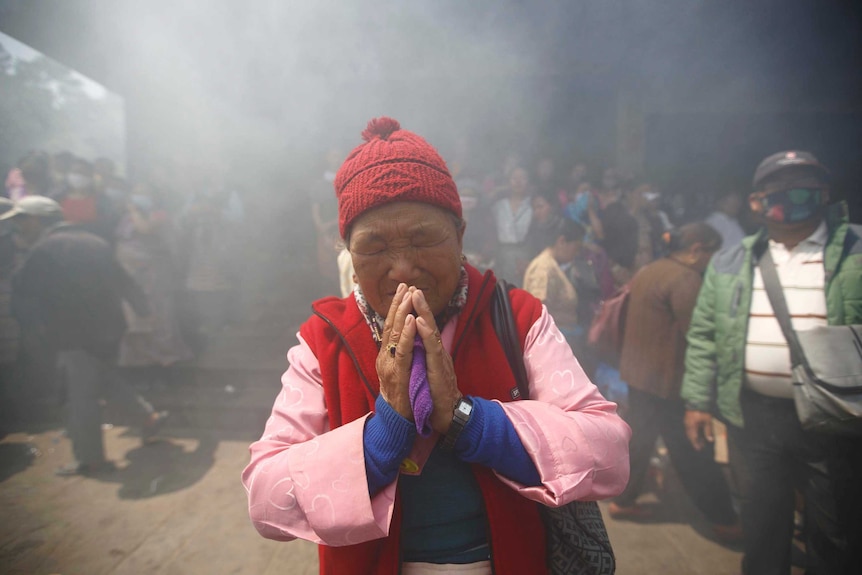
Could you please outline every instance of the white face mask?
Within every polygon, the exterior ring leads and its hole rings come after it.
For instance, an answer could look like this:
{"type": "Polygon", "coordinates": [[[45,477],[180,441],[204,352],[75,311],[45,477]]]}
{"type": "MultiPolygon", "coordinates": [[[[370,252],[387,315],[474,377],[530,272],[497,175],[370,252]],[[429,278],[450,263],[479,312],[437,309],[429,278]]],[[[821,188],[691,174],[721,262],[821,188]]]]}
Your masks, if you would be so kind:
{"type": "Polygon", "coordinates": [[[84,189],[90,187],[93,179],[88,176],[84,175],[75,173],[71,173],[67,175],[67,184],[73,189],[79,190],[84,189]]]}

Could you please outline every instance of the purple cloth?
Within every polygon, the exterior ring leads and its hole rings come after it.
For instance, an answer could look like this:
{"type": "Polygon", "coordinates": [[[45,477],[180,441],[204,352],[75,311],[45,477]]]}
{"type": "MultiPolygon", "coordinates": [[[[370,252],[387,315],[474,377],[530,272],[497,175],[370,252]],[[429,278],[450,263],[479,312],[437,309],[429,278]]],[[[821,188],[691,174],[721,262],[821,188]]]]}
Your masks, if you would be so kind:
{"type": "Polygon", "coordinates": [[[421,337],[417,332],[414,343],[413,356],[409,384],[409,397],[411,402],[417,433],[424,437],[430,436],[432,430],[429,421],[433,406],[427,374],[425,350],[421,337]]]}

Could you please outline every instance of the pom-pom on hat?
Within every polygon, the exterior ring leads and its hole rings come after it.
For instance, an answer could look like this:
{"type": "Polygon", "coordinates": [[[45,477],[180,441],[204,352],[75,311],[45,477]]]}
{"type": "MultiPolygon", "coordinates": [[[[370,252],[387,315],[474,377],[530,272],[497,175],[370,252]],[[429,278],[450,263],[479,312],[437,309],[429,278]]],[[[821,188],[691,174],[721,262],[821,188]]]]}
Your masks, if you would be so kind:
{"type": "Polygon", "coordinates": [[[365,142],[354,149],[337,172],[334,185],[338,202],[340,235],[344,238],[350,226],[357,217],[370,209],[397,201],[410,201],[431,204],[462,217],[462,207],[455,183],[444,161],[433,147],[421,137],[407,130],[402,130],[396,120],[386,117],[371,119],[362,135],[365,142]]]}

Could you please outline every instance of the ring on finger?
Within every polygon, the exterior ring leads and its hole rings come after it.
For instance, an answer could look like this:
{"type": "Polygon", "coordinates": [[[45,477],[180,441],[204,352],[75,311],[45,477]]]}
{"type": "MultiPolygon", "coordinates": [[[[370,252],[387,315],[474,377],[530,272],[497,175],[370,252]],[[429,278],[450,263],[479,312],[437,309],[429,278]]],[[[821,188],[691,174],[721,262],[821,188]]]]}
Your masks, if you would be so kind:
{"type": "Polygon", "coordinates": [[[389,353],[390,357],[394,358],[396,356],[396,352],[397,346],[395,343],[391,343],[387,345],[387,350],[389,353]]]}

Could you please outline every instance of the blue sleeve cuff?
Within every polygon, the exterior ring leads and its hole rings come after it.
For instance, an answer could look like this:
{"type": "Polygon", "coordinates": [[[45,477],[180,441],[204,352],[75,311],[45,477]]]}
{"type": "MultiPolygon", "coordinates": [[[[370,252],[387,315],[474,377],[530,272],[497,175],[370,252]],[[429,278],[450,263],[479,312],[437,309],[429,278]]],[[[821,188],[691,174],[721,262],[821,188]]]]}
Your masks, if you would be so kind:
{"type": "Polygon", "coordinates": [[[473,402],[473,410],[469,419],[455,445],[455,451],[459,458],[466,462],[482,464],[493,469],[508,478],[526,486],[537,486],[541,484],[541,479],[535,465],[523,445],[513,425],[499,404],[490,400],[470,396],[473,402]]]}
{"type": "Polygon", "coordinates": [[[379,394],[375,403],[375,412],[366,422],[363,435],[364,455],[369,492],[372,497],[396,479],[401,461],[408,455],[416,436],[415,424],[400,416],[379,394]]]}

